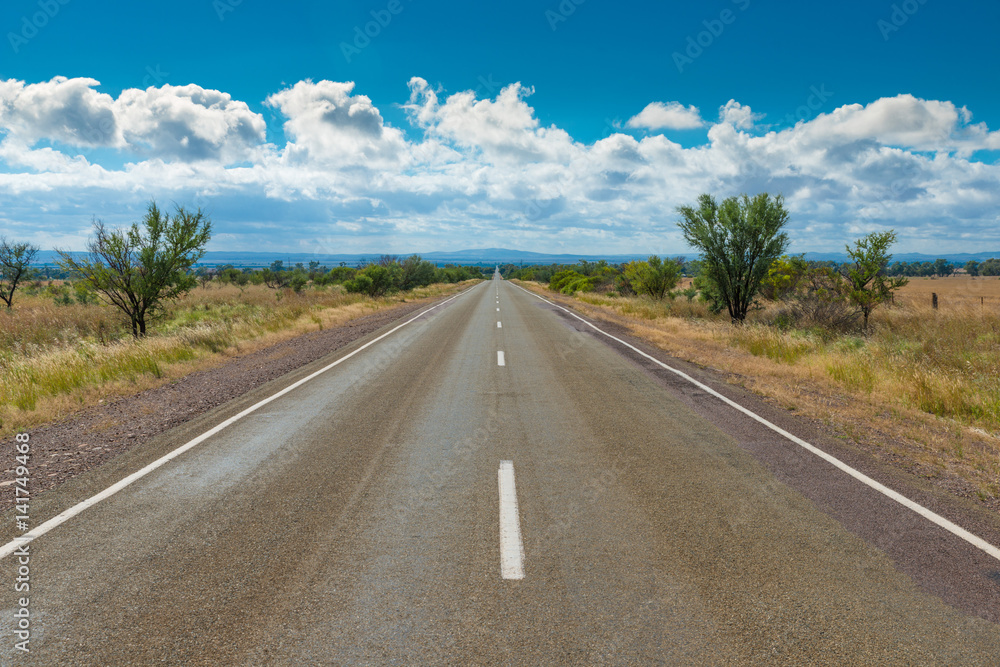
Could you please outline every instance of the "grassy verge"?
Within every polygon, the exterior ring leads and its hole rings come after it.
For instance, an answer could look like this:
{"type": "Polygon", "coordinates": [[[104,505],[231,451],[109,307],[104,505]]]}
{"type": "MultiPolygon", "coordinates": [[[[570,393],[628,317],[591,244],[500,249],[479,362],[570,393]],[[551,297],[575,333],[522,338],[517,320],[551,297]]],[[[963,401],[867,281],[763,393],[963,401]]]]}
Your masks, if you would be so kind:
{"type": "MultiPolygon", "coordinates": [[[[1000,507],[1000,308],[982,308],[979,299],[951,299],[952,307],[933,310],[918,287],[900,296],[897,306],[877,312],[870,336],[840,335],[820,330],[782,329],[769,324],[768,310],[758,311],[744,326],[734,327],[725,317],[712,315],[697,301],[615,297],[581,293],[571,298],[572,305],[585,314],[616,322],[675,357],[727,372],[730,380],[771,399],[787,409],[825,422],[844,438],[866,446],[882,458],[998,510],[1000,507]]],[[[523,284],[550,299],[554,293],[535,282],[523,284]]]]}
{"type": "Polygon", "coordinates": [[[105,305],[58,305],[45,292],[22,295],[11,312],[0,311],[0,437],[55,420],[113,397],[138,393],[195,371],[219,365],[235,354],[250,352],[311,331],[342,325],[351,320],[408,301],[454,293],[468,284],[435,285],[379,300],[345,292],[339,287],[304,290],[298,293],[259,286],[210,285],[197,288],[173,304],[154,326],[151,334],[140,341],[133,340],[115,310],[105,305]]]}

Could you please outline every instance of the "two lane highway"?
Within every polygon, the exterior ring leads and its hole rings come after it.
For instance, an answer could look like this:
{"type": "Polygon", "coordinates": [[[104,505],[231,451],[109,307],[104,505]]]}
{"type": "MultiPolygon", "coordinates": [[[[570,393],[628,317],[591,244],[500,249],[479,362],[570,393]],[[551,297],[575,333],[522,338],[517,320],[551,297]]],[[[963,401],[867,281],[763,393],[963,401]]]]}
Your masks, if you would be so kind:
{"type": "MultiPolygon", "coordinates": [[[[5,664],[68,665],[555,664],[991,664],[1000,653],[1000,627],[947,605],[897,569],[893,561],[784,484],[728,435],[603,341],[578,329],[550,305],[497,277],[440,306],[258,409],[31,542],[31,654],[4,647],[5,664]]],[[[51,514],[75,504],[68,491],[55,490],[46,501],[51,514]]],[[[15,595],[4,598],[3,635],[12,638],[15,595]]],[[[0,562],[0,576],[13,583],[17,564],[10,556],[0,562]]]]}

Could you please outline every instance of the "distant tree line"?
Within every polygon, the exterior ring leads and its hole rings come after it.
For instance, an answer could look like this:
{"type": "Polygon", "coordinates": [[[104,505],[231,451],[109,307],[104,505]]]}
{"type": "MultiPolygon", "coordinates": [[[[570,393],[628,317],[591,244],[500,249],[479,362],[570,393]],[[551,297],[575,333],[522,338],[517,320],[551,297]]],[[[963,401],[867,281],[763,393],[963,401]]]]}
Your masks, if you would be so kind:
{"type": "Polygon", "coordinates": [[[969,276],[1000,276],[1000,259],[994,258],[980,262],[973,260],[967,261],[963,266],[940,258],[934,261],[916,262],[909,263],[898,261],[891,264],[886,271],[888,275],[895,276],[920,277],[946,277],[954,274],[958,268],[962,267],[969,276]]]}
{"type": "Polygon", "coordinates": [[[415,254],[404,258],[393,255],[383,255],[359,267],[350,267],[344,263],[332,268],[314,261],[286,266],[281,259],[264,268],[238,268],[231,265],[221,265],[214,267],[200,267],[194,272],[202,284],[264,285],[273,289],[288,288],[298,292],[310,285],[317,287],[341,284],[349,292],[380,296],[437,283],[455,283],[471,279],[482,279],[485,275],[480,267],[448,264],[441,268],[415,254]]]}

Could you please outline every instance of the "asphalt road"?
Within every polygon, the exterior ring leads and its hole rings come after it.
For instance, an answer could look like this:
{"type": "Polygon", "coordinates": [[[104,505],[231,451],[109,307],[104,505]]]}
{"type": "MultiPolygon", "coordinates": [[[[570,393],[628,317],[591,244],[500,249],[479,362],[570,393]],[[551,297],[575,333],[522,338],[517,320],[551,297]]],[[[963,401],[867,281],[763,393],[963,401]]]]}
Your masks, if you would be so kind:
{"type": "MultiPolygon", "coordinates": [[[[227,426],[194,447],[30,542],[30,654],[15,650],[17,555],[0,560],[2,664],[72,665],[555,664],[948,664],[995,665],[1000,654],[1000,627],[996,623],[1000,562],[882,497],[874,499],[838,469],[797,462],[789,472],[768,451],[780,438],[753,430],[716,399],[676,389],[628,353],[515,285],[496,280],[475,287],[227,426]]],[[[363,341],[138,448],[124,457],[31,502],[35,527],[288,385],[367,343],[363,341]]],[[[5,514],[4,543],[16,534],[5,514]]]]}

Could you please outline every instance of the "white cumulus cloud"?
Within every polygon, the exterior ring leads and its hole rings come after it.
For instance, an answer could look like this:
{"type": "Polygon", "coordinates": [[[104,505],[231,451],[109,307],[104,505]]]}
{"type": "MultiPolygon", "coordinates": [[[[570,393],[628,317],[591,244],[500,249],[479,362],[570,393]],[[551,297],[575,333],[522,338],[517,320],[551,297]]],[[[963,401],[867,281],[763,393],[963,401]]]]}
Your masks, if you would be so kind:
{"type": "Polygon", "coordinates": [[[749,106],[743,105],[732,99],[720,108],[719,117],[720,122],[730,124],[739,129],[747,130],[752,129],[756,121],[763,116],[754,114],[749,106]]]}
{"type": "Polygon", "coordinates": [[[906,93],[890,98],[882,98],[864,106],[860,104],[845,105],[804,125],[803,139],[813,145],[834,147],[851,143],[869,141],[884,145],[923,151],[940,152],[957,152],[964,155],[983,149],[1000,149],[1000,131],[989,132],[984,124],[970,125],[971,114],[965,107],[958,108],[950,101],[922,100],[906,93]]]}
{"type": "Polygon", "coordinates": [[[233,100],[229,94],[191,84],[184,86],[165,85],[159,88],[135,89],[124,90],[115,102],[114,109],[125,145],[133,151],[159,158],[176,158],[184,161],[213,160],[229,163],[246,160],[264,140],[267,125],[260,115],[251,111],[245,102],[233,100]]]}
{"type": "Polygon", "coordinates": [[[346,164],[365,164],[394,162],[405,158],[406,142],[400,130],[386,126],[380,112],[366,95],[352,95],[355,83],[323,80],[316,82],[304,80],[267,98],[267,104],[278,109],[287,119],[284,125],[286,135],[295,142],[287,147],[287,153],[294,162],[312,159],[346,164]]]}
{"type": "Polygon", "coordinates": [[[113,98],[94,89],[100,82],[89,78],[69,78],[58,76],[47,82],[29,84],[16,80],[0,80],[0,130],[24,145],[30,146],[42,140],[56,141],[75,146],[120,146],[122,141],[113,107],[113,98]]]}
{"type": "Polygon", "coordinates": [[[30,84],[15,80],[0,81],[0,128],[10,145],[29,149],[43,141],[55,142],[78,148],[115,148],[151,159],[214,160],[229,163],[247,159],[254,148],[263,142],[266,129],[264,118],[250,110],[246,103],[233,100],[229,94],[194,85],[124,90],[117,99],[94,89],[101,84],[95,79],[56,77],[47,82],[30,84]]]}
{"type": "Polygon", "coordinates": [[[433,137],[453,143],[462,148],[478,150],[489,161],[541,162],[545,161],[564,162],[571,159],[576,150],[572,138],[562,129],[555,127],[541,127],[531,108],[524,99],[533,93],[533,89],[524,87],[517,83],[504,87],[494,99],[479,100],[471,90],[450,95],[442,105],[437,95],[423,79],[415,76],[409,83],[411,94],[406,108],[414,121],[433,137]]]}
{"type": "Polygon", "coordinates": [[[693,105],[685,107],[680,102],[653,102],[648,105],[637,115],[627,120],[626,127],[637,129],[657,130],[664,129],[693,129],[701,127],[705,124],[700,115],[700,111],[693,105]]]}
{"type": "Polygon", "coordinates": [[[515,83],[484,99],[469,90],[448,94],[416,76],[403,103],[411,136],[387,123],[376,104],[350,82],[302,81],[270,95],[265,102],[283,117],[285,145],[266,145],[264,118],[227,93],[189,86],[125,90],[117,99],[99,92],[96,80],[58,78],[38,84],[0,80],[0,222],[31,242],[69,246],[86,237],[93,214],[113,224],[134,220],[150,198],[206,207],[216,223],[218,249],[297,249],[333,252],[403,252],[436,248],[507,246],[563,252],[685,252],[675,210],[706,192],[719,196],[765,191],[784,194],[791,212],[792,251],[837,250],[866,230],[894,228],[900,233],[899,250],[943,251],[1000,246],[1000,165],[973,159],[979,151],[1000,150],[998,134],[952,103],[904,95],[841,107],[777,132],[758,125],[759,115],[733,99],[719,109],[718,122],[706,124],[695,107],[654,102],[628,123],[630,128],[707,127],[706,140],[687,148],[654,131],[637,138],[620,132],[591,143],[577,141],[559,126],[543,124],[528,101],[533,89],[515,83]],[[117,149],[136,158],[123,167],[104,165],[94,147],[117,149]]]}

